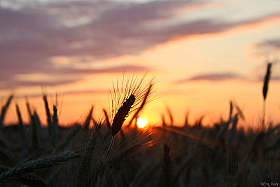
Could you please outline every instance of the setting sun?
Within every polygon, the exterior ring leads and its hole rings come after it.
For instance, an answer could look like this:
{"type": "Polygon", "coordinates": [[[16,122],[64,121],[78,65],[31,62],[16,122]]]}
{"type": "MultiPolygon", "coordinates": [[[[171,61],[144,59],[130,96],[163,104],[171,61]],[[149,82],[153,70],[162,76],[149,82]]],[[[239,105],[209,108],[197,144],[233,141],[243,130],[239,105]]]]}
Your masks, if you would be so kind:
{"type": "Polygon", "coordinates": [[[144,118],[138,118],[137,121],[137,126],[140,128],[144,128],[146,126],[147,122],[148,121],[144,118]]]}

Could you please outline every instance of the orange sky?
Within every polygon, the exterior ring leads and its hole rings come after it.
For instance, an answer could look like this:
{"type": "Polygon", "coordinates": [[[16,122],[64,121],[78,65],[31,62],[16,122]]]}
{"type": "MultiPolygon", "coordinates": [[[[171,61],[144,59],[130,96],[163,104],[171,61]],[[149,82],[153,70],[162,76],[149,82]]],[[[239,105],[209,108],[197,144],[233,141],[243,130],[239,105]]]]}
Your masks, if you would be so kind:
{"type": "MultiPolygon", "coordinates": [[[[0,4],[0,54],[1,58],[0,81],[0,102],[2,106],[9,94],[13,91],[15,98],[8,111],[5,122],[10,123],[18,122],[14,104],[18,103],[23,114],[24,122],[28,121],[25,101],[27,97],[33,109],[37,111],[44,124],[46,120],[42,96],[42,92],[48,93],[50,104],[55,104],[55,93],[63,93],[59,107],[61,124],[70,124],[76,121],[82,122],[92,106],[94,106],[94,118],[100,121],[103,117],[102,109],[110,106],[109,92],[117,79],[122,80],[124,70],[127,77],[133,73],[139,77],[148,71],[145,79],[146,83],[153,79],[155,86],[155,94],[157,98],[146,106],[141,116],[146,118],[150,125],[161,124],[161,118],[163,114],[168,123],[167,107],[171,109],[176,124],[182,125],[188,111],[191,123],[204,114],[204,124],[217,122],[222,115],[224,119],[228,118],[230,99],[238,104],[245,114],[246,120],[242,124],[249,126],[256,126],[261,119],[263,106],[262,91],[263,79],[266,69],[267,58],[272,61],[279,59],[280,39],[280,11],[276,7],[280,7],[280,1],[272,1],[220,2],[205,1],[191,2],[171,2],[137,1],[126,2],[112,1],[107,3],[86,1],[76,2],[62,2],[55,4],[50,1],[34,4],[14,1],[0,4]]],[[[273,66],[272,78],[269,89],[266,108],[267,118],[275,122],[279,122],[280,102],[279,94],[280,90],[280,73],[279,62],[273,66]]]]}

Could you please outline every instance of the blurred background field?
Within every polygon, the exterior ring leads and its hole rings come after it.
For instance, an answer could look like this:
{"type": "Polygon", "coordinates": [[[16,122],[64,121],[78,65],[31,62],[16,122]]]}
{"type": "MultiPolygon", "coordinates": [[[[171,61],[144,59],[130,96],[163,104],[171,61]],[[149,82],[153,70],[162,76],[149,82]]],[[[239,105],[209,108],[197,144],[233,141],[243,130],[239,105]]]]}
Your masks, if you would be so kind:
{"type": "MultiPolygon", "coordinates": [[[[57,104],[50,108],[47,95],[42,95],[46,115],[41,119],[35,110],[26,101],[26,106],[29,113],[29,124],[22,124],[20,108],[16,105],[18,121],[16,124],[5,125],[1,127],[0,135],[0,155],[1,159],[0,168],[0,183],[5,186],[17,186],[21,185],[38,186],[239,186],[258,186],[262,184],[274,185],[279,183],[280,165],[279,149],[280,145],[280,124],[268,121],[262,115],[258,128],[245,128],[241,124],[246,118],[238,105],[230,100],[229,105],[228,118],[222,118],[213,124],[205,126],[203,122],[203,115],[194,122],[190,123],[186,114],[184,125],[180,127],[174,124],[174,118],[171,111],[167,109],[168,115],[163,115],[160,124],[154,125],[150,124],[143,128],[138,127],[136,121],[137,117],[142,111],[151,94],[152,82],[150,86],[145,88],[139,101],[137,110],[133,110],[128,119],[115,132],[114,121],[130,94],[125,96],[123,101],[113,106],[120,106],[115,109],[116,113],[112,117],[104,110],[102,120],[98,120],[93,114],[93,106],[89,111],[86,117],[69,127],[61,126],[59,122],[57,104]],[[42,121],[46,121],[48,126],[42,127],[42,121]]],[[[263,90],[264,102],[267,96],[270,73],[269,63],[264,82],[263,90]]],[[[1,124],[3,125],[5,113],[9,109],[13,96],[12,94],[7,100],[1,111],[1,124]]],[[[131,87],[125,91],[130,93],[131,87]]]]}

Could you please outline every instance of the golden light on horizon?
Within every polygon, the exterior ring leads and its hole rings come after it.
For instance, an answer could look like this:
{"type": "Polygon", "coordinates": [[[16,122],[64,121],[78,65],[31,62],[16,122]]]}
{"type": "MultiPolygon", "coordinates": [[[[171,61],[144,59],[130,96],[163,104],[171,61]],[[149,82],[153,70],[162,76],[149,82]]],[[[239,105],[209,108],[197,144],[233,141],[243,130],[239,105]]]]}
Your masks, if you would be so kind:
{"type": "Polygon", "coordinates": [[[143,128],[146,127],[147,123],[147,120],[144,118],[138,118],[137,121],[137,125],[139,128],[143,128]]]}

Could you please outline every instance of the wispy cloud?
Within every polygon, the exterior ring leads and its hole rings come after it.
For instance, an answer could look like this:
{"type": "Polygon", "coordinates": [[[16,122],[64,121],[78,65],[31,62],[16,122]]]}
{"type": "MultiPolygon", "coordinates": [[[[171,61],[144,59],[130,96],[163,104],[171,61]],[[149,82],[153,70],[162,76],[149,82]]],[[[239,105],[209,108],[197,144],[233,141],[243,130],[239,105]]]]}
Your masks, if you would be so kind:
{"type": "MultiPolygon", "coordinates": [[[[53,74],[58,73],[66,75],[70,73],[99,73],[100,71],[113,73],[123,68],[131,69],[131,71],[141,71],[146,70],[146,67],[139,67],[129,64],[124,67],[116,67],[111,69],[103,68],[96,70],[93,69],[79,70],[67,65],[59,68],[50,62],[53,57],[62,56],[75,57],[77,63],[94,63],[94,59],[99,60],[129,54],[136,54],[162,43],[169,41],[178,36],[184,36],[201,35],[211,33],[220,33],[237,26],[248,25],[264,21],[274,16],[280,16],[277,14],[270,15],[260,18],[254,18],[237,22],[224,22],[216,18],[205,18],[186,22],[182,21],[175,24],[170,24],[170,22],[177,14],[177,10],[181,8],[195,5],[203,7],[203,3],[198,3],[194,1],[178,2],[156,1],[144,3],[104,2],[75,1],[63,2],[51,2],[39,4],[34,3],[28,6],[24,4],[20,4],[19,8],[4,7],[0,8],[0,52],[1,56],[0,60],[1,66],[0,79],[6,83],[4,85],[14,86],[24,84],[16,79],[16,75],[20,74],[41,73],[53,74]],[[82,60],[89,55],[93,60],[86,62],[82,60]]],[[[79,80],[79,78],[71,80],[66,78],[56,83],[50,81],[45,84],[59,84],[79,80]]],[[[41,84],[42,82],[23,81],[25,85],[41,84]]]]}
{"type": "Polygon", "coordinates": [[[216,73],[202,74],[193,76],[189,78],[184,79],[176,81],[176,83],[184,83],[194,81],[210,81],[215,82],[229,80],[246,80],[243,76],[233,73],[226,72],[224,73],[216,73]]]}
{"type": "MultiPolygon", "coordinates": [[[[219,82],[229,80],[239,80],[249,82],[263,82],[264,78],[264,75],[252,75],[252,77],[250,78],[231,72],[224,72],[220,73],[209,73],[194,75],[194,76],[179,80],[178,80],[174,83],[180,84],[192,82],[197,81],[202,81],[219,82]]],[[[278,81],[280,80],[280,76],[276,75],[272,75],[271,80],[272,81],[278,81]]]]}
{"type": "Polygon", "coordinates": [[[264,39],[263,41],[259,41],[261,42],[255,44],[253,48],[253,55],[257,56],[261,56],[266,58],[270,56],[274,56],[275,57],[279,56],[280,46],[280,38],[274,38],[272,39],[264,39]]]}
{"type": "Polygon", "coordinates": [[[256,45],[257,48],[262,48],[266,47],[269,48],[280,49],[280,38],[276,38],[278,39],[271,39],[265,40],[261,42],[256,45]]]}
{"type": "Polygon", "coordinates": [[[129,65],[127,66],[121,66],[109,68],[97,69],[70,69],[65,68],[60,70],[55,70],[51,72],[38,73],[34,73],[18,74],[14,75],[14,79],[6,81],[1,82],[0,87],[0,89],[10,89],[16,86],[53,86],[72,83],[86,79],[86,75],[102,73],[122,73],[127,72],[125,73],[134,72],[143,73],[151,70],[146,67],[142,66],[137,66],[129,65]]]}

